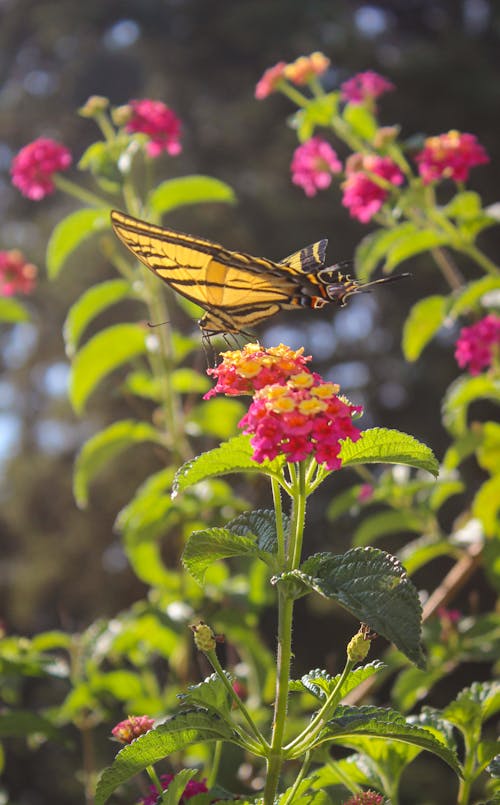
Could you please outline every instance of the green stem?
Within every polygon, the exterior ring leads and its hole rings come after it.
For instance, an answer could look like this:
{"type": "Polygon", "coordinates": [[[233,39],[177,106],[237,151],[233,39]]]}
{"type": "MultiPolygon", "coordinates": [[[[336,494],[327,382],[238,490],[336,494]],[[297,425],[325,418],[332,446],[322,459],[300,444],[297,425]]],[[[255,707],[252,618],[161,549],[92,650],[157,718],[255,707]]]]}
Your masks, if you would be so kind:
{"type": "Polygon", "coordinates": [[[463,252],[469,255],[474,260],[488,273],[497,276],[500,272],[500,268],[479,249],[473,245],[468,245],[463,247],[463,252]]]}
{"type": "Polygon", "coordinates": [[[474,747],[478,746],[480,739],[480,735],[469,734],[464,734],[465,752],[465,757],[463,767],[463,778],[460,782],[457,805],[468,805],[471,791],[472,784],[474,780],[475,758],[475,751],[474,747]]]}
{"type": "Polygon", "coordinates": [[[110,207],[110,202],[98,196],[59,174],[55,174],[53,177],[53,181],[57,188],[63,191],[87,205],[95,207],[110,207]]]}
{"type": "Polygon", "coordinates": [[[285,562],[285,537],[283,529],[283,520],[281,496],[281,491],[279,483],[275,478],[271,478],[271,483],[273,498],[275,514],[277,541],[277,561],[279,567],[283,567],[285,562]]]}
{"type": "Polygon", "coordinates": [[[113,142],[116,137],[116,133],[109,119],[107,112],[101,111],[95,115],[95,120],[105,138],[107,142],[113,142]]]}
{"type": "Polygon", "coordinates": [[[307,752],[304,758],[303,764],[291,789],[289,793],[280,803],[280,805],[292,805],[296,794],[302,781],[308,772],[311,761],[311,753],[307,752]]]}
{"type": "Polygon", "coordinates": [[[207,787],[210,789],[215,785],[217,778],[222,753],[223,743],[222,741],[216,741],[212,758],[211,766],[207,781],[207,787]]]}
{"type": "Polygon", "coordinates": [[[158,793],[163,794],[163,788],[160,780],[153,766],[150,765],[146,767],[146,771],[150,778],[158,793]]]}
{"type": "MultiPolygon", "coordinates": [[[[216,655],[215,650],[205,653],[207,658],[226,688],[232,699],[235,703],[250,727],[251,731],[257,740],[261,750],[269,750],[269,744],[256,726],[245,705],[234,690],[216,655]]],[[[255,751],[256,746],[251,746],[252,751],[255,751]]],[[[262,751],[257,751],[256,754],[262,754],[262,751]]]]}
{"type": "Polygon", "coordinates": [[[297,89],[287,82],[284,82],[279,84],[279,90],[300,107],[305,107],[309,103],[309,99],[304,95],[297,90],[297,89]]]}
{"type": "Polygon", "coordinates": [[[298,471],[294,499],[293,526],[294,530],[293,539],[293,549],[291,552],[291,565],[290,569],[296,569],[300,566],[304,528],[306,503],[305,466],[305,462],[301,461],[298,465],[298,471]]]}

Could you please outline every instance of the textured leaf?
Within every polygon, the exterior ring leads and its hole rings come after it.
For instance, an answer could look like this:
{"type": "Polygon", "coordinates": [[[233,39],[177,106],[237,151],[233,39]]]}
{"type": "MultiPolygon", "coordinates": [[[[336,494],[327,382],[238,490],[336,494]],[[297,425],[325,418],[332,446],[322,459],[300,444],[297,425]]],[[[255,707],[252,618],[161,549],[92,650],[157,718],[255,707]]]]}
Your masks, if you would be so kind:
{"type": "Polygon", "coordinates": [[[230,186],[217,179],[201,175],[191,175],[172,179],[164,181],[155,189],[151,193],[149,197],[149,203],[153,211],[162,214],[182,206],[206,202],[223,202],[233,204],[237,203],[234,192],[230,186]]]}
{"type": "MultiPolygon", "coordinates": [[[[320,701],[324,702],[330,694],[336,687],[342,675],[338,674],[333,677],[323,670],[319,669],[315,669],[302,676],[300,680],[292,680],[290,684],[290,690],[297,691],[307,691],[320,701]]],[[[339,692],[339,699],[343,698],[352,690],[364,681],[385,668],[384,664],[378,661],[374,661],[365,665],[355,668],[344,681],[339,692]]]]}
{"type": "MultiPolygon", "coordinates": [[[[217,714],[223,718],[230,718],[232,700],[224,684],[217,674],[214,673],[198,684],[189,686],[187,692],[177,695],[182,705],[192,708],[201,707],[211,711],[217,714]]],[[[226,671],[226,677],[230,683],[233,681],[232,676],[226,671]]]]}
{"type": "MultiPolygon", "coordinates": [[[[257,539],[257,544],[260,551],[264,551],[270,553],[275,553],[277,545],[276,524],[276,516],[274,510],[254,510],[245,512],[232,520],[227,524],[227,528],[234,533],[244,536],[255,535],[257,539]]],[[[288,534],[290,523],[289,517],[283,512],[283,526],[285,534],[288,534]]]]}
{"type": "Polygon", "coordinates": [[[97,285],[84,292],[70,309],[64,325],[63,331],[67,355],[72,356],[77,349],[81,337],[87,326],[104,310],[127,297],[136,297],[130,283],[122,279],[115,279],[97,285]]]}
{"type": "Polygon", "coordinates": [[[217,448],[202,454],[185,464],[177,471],[174,481],[172,494],[174,495],[205,479],[235,472],[256,473],[263,473],[275,477],[280,477],[279,470],[283,463],[279,458],[272,461],[264,461],[261,465],[252,459],[253,452],[250,442],[250,437],[246,435],[239,435],[222,444],[217,448]]]}
{"type": "Polygon", "coordinates": [[[255,539],[236,535],[223,528],[212,528],[193,532],[187,542],[182,557],[183,564],[193,577],[202,585],[206,571],[215,561],[236,556],[255,556],[259,554],[255,539]]]}
{"type": "Polygon", "coordinates": [[[467,415],[469,405],[479,399],[485,398],[500,404],[500,381],[486,374],[482,374],[475,377],[464,375],[459,377],[451,384],[446,393],[443,402],[443,421],[448,430],[456,437],[464,436],[467,428],[467,415]]]}
{"type": "Polygon", "coordinates": [[[320,742],[331,739],[335,743],[352,746],[357,749],[360,745],[355,738],[364,736],[400,742],[432,752],[446,762],[460,776],[461,770],[455,754],[446,744],[443,740],[439,740],[430,730],[412,724],[399,713],[389,708],[384,708],[373,706],[353,707],[340,705],[337,709],[335,716],[328,723],[327,727],[320,737],[320,742]]]}
{"type": "Polygon", "coordinates": [[[195,743],[217,740],[225,740],[238,743],[237,732],[221,719],[200,710],[194,710],[173,717],[123,748],[116,757],[112,765],[103,772],[97,786],[95,798],[96,805],[104,805],[117,787],[142,770],[175,752],[195,743]]]}
{"type": "Polygon", "coordinates": [[[449,302],[446,296],[434,295],[417,302],[412,308],[404,326],[402,340],[403,353],[408,361],[413,361],[417,360],[424,348],[444,323],[449,302]]]}
{"type": "Polygon", "coordinates": [[[86,507],[88,500],[88,486],[97,473],[113,458],[134,444],[139,444],[145,442],[159,442],[158,433],[154,427],[148,423],[131,420],[122,420],[99,432],[85,443],[77,457],[75,467],[73,483],[74,496],[79,507],[86,507]]]}
{"type": "Polygon", "coordinates": [[[444,245],[448,245],[450,240],[449,236],[439,234],[433,230],[419,230],[415,232],[402,237],[398,241],[390,250],[384,266],[384,271],[390,271],[400,263],[416,255],[444,245]]]}
{"type": "Polygon", "coordinates": [[[500,685],[494,681],[481,683],[475,682],[469,687],[462,690],[455,699],[444,709],[442,714],[445,719],[449,721],[466,735],[473,736],[482,723],[497,713],[500,709],[500,685]]]}
{"type": "Polygon", "coordinates": [[[59,223],[53,231],[47,246],[46,260],[48,274],[50,279],[56,278],[68,258],[79,245],[86,239],[97,232],[102,231],[111,227],[109,214],[111,208],[99,208],[95,209],[82,209],[70,214],[59,223]]]}
{"type": "Polygon", "coordinates": [[[141,327],[131,324],[117,324],[98,333],[81,348],[74,359],[71,371],[69,395],[74,409],[77,413],[81,413],[89,396],[104,377],[115,369],[146,351],[146,333],[141,327]]]}
{"type": "Polygon", "coordinates": [[[396,227],[387,230],[383,229],[378,230],[364,237],[357,248],[355,255],[355,259],[356,273],[359,280],[364,282],[370,279],[379,262],[385,258],[390,249],[394,247],[397,242],[407,236],[416,232],[416,227],[411,223],[404,223],[396,227]]]}
{"type": "Polygon", "coordinates": [[[21,303],[14,299],[5,297],[0,297],[0,322],[13,323],[23,322],[29,320],[29,315],[27,310],[21,303]]]}
{"type": "Polygon", "coordinates": [[[420,642],[421,620],[421,606],[417,591],[403,567],[396,558],[385,552],[375,548],[355,548],[341,555],[326,553],[316,554],[308,558],[298,570],[283,574],[277,583],[296,584],[300,593],[300,586],[303,594],[309,590],[314,590],[322,596],[334,600],[349,611],[361,622],[366,624],[373,630],[395,644],[407,657],[419,667],[425,667],[425,661],[420,642]]]}
{"type": "Polygon", "coordinates": [[[343,467],[363,463],[382,463],[401,464],[427,470],[437,477],[439,470],[439,465],[431,450],[412,436],[393,429],[379,428],[374,428],[363,431],[362,438],[355,442],[347,440],[342,443],[340,455],[343,467]]]}

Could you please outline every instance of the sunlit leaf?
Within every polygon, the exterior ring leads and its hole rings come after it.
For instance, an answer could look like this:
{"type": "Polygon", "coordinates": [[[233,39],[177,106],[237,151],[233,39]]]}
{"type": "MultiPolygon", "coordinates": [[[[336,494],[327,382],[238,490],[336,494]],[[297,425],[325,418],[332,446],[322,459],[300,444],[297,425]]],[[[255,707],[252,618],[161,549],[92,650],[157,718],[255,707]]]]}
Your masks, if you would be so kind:
{"type": "Polygon", "coordinates": [[[79,299],[73,304],[68,313],[63,330],[67,354],[73,356],[78,347],[80,339],[87,326],[104,310],[110,306],[128,297],[137,298],[131,286],[125,279],[115,279],[93,286],[81,295],[79,299]]]}
{"type": "Polygon", "coordinates": [[[379,229],[363,238],[356,250],[355,257],[356,274],[359,280],[364,282],[370,279],[372,274],[379,262],[383,260],[391,249],[401,240],[408,236],[415,234],[417,230],[414,224],[408,222],[399,225],[390,229],[379,229]]]}
{"type": "Polygon", "coordinates": [[[53,231],[47,246],[46,261],[49,278],[55,279],[71,254],[84,240],[96,233],[110,228],[110,208],[104,208],[90,209],[86,208],[72,213],[59,222],[53,231]]]}
{"type": "Polygon", "coordinates": [[[182,206],[207,202],[221,202],[233,204],[237,202],[234,192],[230,186],[220,180],[211,177],[200,175],[192,175],[166,180],[151,192],[149,199],[149,203],[153,211],[162,214],[182,206]]]}
{"type": "Polygon", "coordinates": [[[27,310],[21,303],[14,299],[5,297],[0,297],[0,322],[13,323],[23,322],[29,320],[29,315],[27,310]]]}
{"type": "Polygon", "coordinates": [[[362,523],[357,528],[353,537],[353,545],[362,546],[372,544],[376,541],[392,534],[397,534],[402,535],[409,531],[419,533],[424,532],[429,523],[429,515],[425,512],[420,512],[416,509],[410,510],[386,511],[373,514],[364,518],[362,523]]]}
{"type": "Polygon", "coordinates": [[[482,374],[474,377],[463,375],[457,378],[448,389],[443,400],[443,422],[454,437],[464,437],[467,427],[467,417],[469,405],[479,399],[487,399],[500,404],[500,381],[486,374],[482,374]]]}
{"type": "Polygon", "coordinates": [[[416,303],[411,310],[403,328],[402,346],[405,357],[409,361],[417,360],[424,348],[444,323],[446,317],[448,305],[448,300],[445,296],[435,295],[426,298],[416,303]]]}
{"type": "Polygon", "coordinates": [[[439,465],[431,450],[412,436],[393,429],[379,428],[374,428],[363,431],[362,438],[355,442],[347,440],[342,443],[340,455],[343,467],[364,463],[381,463],[402,464],[417,468],[424,469],[437,476],[439,471],[439,465]]]}
{"type": "Polygon", "coordinates": [[[451,318],[456,318],[462,314],[480,307],[482,298],[487,294],[491,292],[500,290],[500,279],[496,276],[485,276],[478,280],[467,283],[464,289],[454,295],[448,314],[451,318]]]}
{"type": "Polygon", "coordinates": [[[500,537],[500,474],[498,474],[484,482],[476,494],[472,506],[472,514],[481,521],[486,536],[491,537],[500,537]]]}
{"type": "Polygon", "coordinates": [[[377,130],[377,123],[375,117],[364,105],[352,103],[348,103],[344,108],[342,117],[349,125],[355,134],[368,141],[372,140],[377,130]]]}
{"type": "Polygon", "coordinates": [[[400,263],[420,253],[429,251],[440,246],[448,245],[450,240],[449,236],[439,233],[434,230],[419,230],[411,234],[401,237],[397,242],[390,250],[384,266],[384,271],[390,271],[400,263]]]}

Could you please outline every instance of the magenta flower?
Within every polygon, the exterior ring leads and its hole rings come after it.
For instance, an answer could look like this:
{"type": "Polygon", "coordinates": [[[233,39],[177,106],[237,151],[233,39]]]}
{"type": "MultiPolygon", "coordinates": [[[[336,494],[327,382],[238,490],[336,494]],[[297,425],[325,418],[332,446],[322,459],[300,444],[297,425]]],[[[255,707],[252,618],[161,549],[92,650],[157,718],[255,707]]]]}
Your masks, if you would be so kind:
{"type": "Polygon", "coordinates": [[[154,726],[154,719],[145,715],[143,716],[132,716],[118,723],[111,731],[115,739],[124,744],[129,744],[135,739],[149,731],[154,726]]]}
{"type": "Polygon", "coordinates": [[[54,174],[68,169],[72,161],[71,153],[65,146],[51,139],[45,138],[39,138],[21,149],[12,161],[11,170],[12,183],[20,190],[23,195],[32,200],[39,201],[55,191],[55,185],[53,179],[54,174]]]}
{"type": "Polygon", "coordinates": [[[18,250],[12,250],[10,251],[0,251],[0,296],[8,297],[18,293],[25,294],[30,294],[35,287],[37,271],[36,266],[27,262],[22,253],[18,250]]]}
{"type": "MultiPolygon", "coordinates": [[[[196,795],[202,793],[206,793],[208,789],[204,780],[198,782],[191,779],[187,784],[182,795],[179,805],[184,805],[190,799],[196,795]]],[[[160,796],[154,785],[150,786],[150,795],[140,800],[141,805],[156,805],[160,796]]],[[[171,774],[165,774],[160,776],[160,781],[163,788],[163,792],[167,790],[175,775],[171,774]]]]}
{"type": "Polygon", "coordinates": [[[382,805],[385,801],[383,796],[373,791],[363,791],[351,797],[343,803],[346,805],[382,805]]]}
{"type": "Polygon", "coordinates": [[[372,484],[366,483],[362,484],[359,490],[357,498],[358,502],[363,503],[370,501],[373,497],[374,493],[374,488],[372,484]]]}
{"type": "Polygon", "coordinates": [[[460,335],[456,343],[455,357],[461,369],[468,365],[469,372],[472,376],[479,374],[482,370],[491,365],[494,359],[500,352],[500,317],[495,314],[490,314],[469,327],[462,328],[460,335]]]}
{"type": "Polygon", "coordinates": [[[334,149],[324,140],[318,137],[313,137],[295,150],[291,165],[292,179],[293,183],[303,188],[307,196],[312,197],[320,190],[326,189],[331,183],[332,175],[342,172],[342,165],[334,149]]]}
{"type": "Polygon", "coordinates": [[[287,65],[285,61],[281,61],[266,70],[257,84],[255,90],[255,98],[259,100],[263,99],[267,97],[278,89],[280,84],[284,78],[284,72],[287,65]]]}
{"type": "Polygon", "coordinates": [[[367,223],[381,208],[388,197],[391,189],[402,184],[404,180],[404,175],[396,164],[388,157],[383,157],[372,155],[353,154],[348,160],[346,166],[346,179],[343,184],[344,195],[341,203],[350,210],[350,215],[363,223],[367,223]],[[365,171],[381,178],[380,184],[370,177],[365,171]]]}
{"type": "Polygon", "coordinates": [[[395,86],[385,78],[373,71],[365,71],[357,74],[341,84],[341,96],[343,100],[355,104],[361,104],[367,101],[373,100],[386,93],[394,90],[395,86]]]}
{"type": "Polygon", "coordinates": [[[459,182],[467,181],[470,169],[475,166],[488,163],[490,159],[483,146],[479,144],[475,135],[453,131],[426,139],[424,149],[414,158],[418,165],[419,172],[424,184],[446,178],[459,182]]]}
{"type": "Polygon", "coordinates": [[[130,133],[138,132],[146,134],[150,139],[147,145],[147,152],[151,157],[156,158],[165,150],[171,156],[178,155],[182,149],[180,139],[181,122],[173,111],[162,102],[148,99],[130,101],[129,105],[132,110],[132,114],[124,129],[130,133]]]}

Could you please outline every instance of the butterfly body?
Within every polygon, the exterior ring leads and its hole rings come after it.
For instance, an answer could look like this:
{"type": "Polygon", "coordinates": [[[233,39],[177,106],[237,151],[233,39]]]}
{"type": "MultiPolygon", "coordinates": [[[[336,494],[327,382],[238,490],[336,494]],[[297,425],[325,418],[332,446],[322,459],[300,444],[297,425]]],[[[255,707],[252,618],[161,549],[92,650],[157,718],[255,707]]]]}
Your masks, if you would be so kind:
{"type": "MultiPolygon", "coordinates": [[[[248,335],[248,330],[281,310],[299,307],[320,308],[330,303],[343,307],[348,296],[364,288],[342,271],[344,264],[324,268],[327,240],[321,240],[290,255],[279,262],[229,250],[217,243],[148,223],[113,210],[111,216],[113,228],[117,236],[136,257],[175,291],[203,308],[206,312],[198,323],[205,337],[227,333],[248,335]]],[[[385,282],[397,277],[389,277],[374,282],[385,282]]]]}

